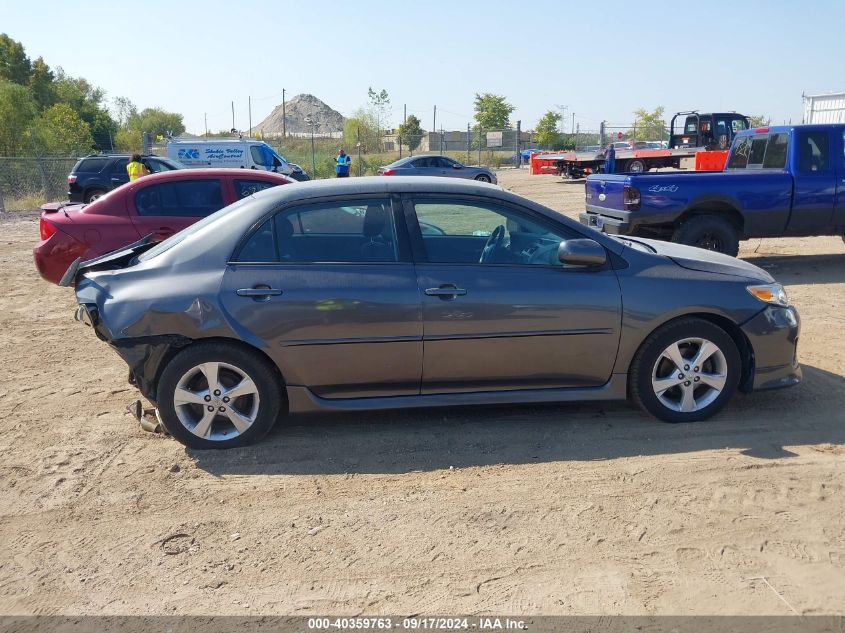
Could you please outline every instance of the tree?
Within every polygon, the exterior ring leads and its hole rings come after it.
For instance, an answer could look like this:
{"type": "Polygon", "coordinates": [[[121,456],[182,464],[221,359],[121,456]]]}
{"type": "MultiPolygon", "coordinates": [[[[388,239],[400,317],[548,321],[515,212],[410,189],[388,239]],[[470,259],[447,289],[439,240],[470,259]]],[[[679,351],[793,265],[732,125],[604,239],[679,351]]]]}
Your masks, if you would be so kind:
{"type": "Polygon", "coordinates": [[[543,115],[537,124],[536,131],[537,142],[541,145],[552,146],[559,142],[560,138],[560,134],[558,130],[558,125],[562,117],[561,113],[550,110],[543,115]]]}
{"type": "Polygon", "coordinates": [[[387,109],[390,103],[389,95],[384,88],[378,93],[371,87],[368,88],[368,95],[370,102],[371,110],[375,111],[376,119],[376,127],[379,137],[377,145],[380,151],[381,145],[381,131],[385,124],[387,109]]]}
{"type": "Polygon", "coordinates": [[[399,126],[398,130],[401,138],[401,142],[408,147],[411,153],[420,146],[425,131],[421,128],[420,121],[415,115],[411,114],[407,118],[405,122],[399,126]]]}
{"type": "Polygon", "coordinates": [[[381,133],[380,135],[377,118],[374,113],[362,108],[360,108],[353,113],[352,117],[347,118],[344,123],[344,143],[347,149],[351,152],[358,142],[360,142],[362,152],[374,152],[379,150],[381,133]]]}
{"type": "Polygon", "coordinates": [[[31,69],[31,61],[26,55],[23,45],[19,42],[14,40],[4,33],[0,33],[0,78],[21,85],[27,85],[29,80],[31,69]]]}
{"type": "Polygon", "coordinates": [[[89,152],[94,145],[89,125],[81,119],[78,113],[70,106],[64,103],[60,103],[52,106],[44,112],[38,124],[37,134],[43,153],[70,155],[89,152]]]}
{"type": "Polygon", "coordinates": [[[763,115],[752,115],[748,117],[751,128],[761,127],[769,125],[771,118],[763,115]]]}
{"type": "Polygon", "coordinates": [[[44,62],[43,58],[39,57],[32,64],[31,71],[28,82],[33,97],[40,108],[45,109],[53,105],[56,101],[56,93],[54,85],[55,77],[49,66],[44,62]]]}
{"type": "Polygon", "coordinates": [[[631,129],[628,134],[628,140],[663,140],[666,135],[665,131],[666,125],[663,119],[665,110],[664,106],[660,106],[650,112],[642,107],[633,113],[635,118],[631,129]]]}
{"type": "Polygon", "coordinates": [[[137,115],[137,107],[127,97],[117,97],[112,100],[113,104],[112,108],[116,121],[120,127],[126,126],[130,118],[131,117],[137,115]]]}
{"type": "Polygon", "coordinates": [[[136,112],[129,115],[126,126],[130,130],[143,133],[149,133],[155,136],[159,135],[164,136],[169,133],[175,136],[181,135],[185,130],[182,115],[174,112],[168,112],[160,108],[147,108],[138,113],[136,112]]]}
{"type": "Polygon", "coordinates": [[[482,130],[510,128],[509,116],[516,109],[507,102],[505,97],[488,93],[476,94],[474,103],[476,127],[482,130]]]}
{"type": "Polygon", "coordinates": [[[56,91],[57,102],[69,104],[89,126],[97,149],[111,149],[118,126],[104,106],[105,92],[94,86],[83,78],[68,77],[60,67],[56,71],[55,91],[56,91]]]}
{"type": "Polygon", "coordinates": [[[8,156],[32,154],[31,140],[32,128],[38,114],[37,104],[26,87],[8,81],[0,80],[0,155],[8,156]]]}

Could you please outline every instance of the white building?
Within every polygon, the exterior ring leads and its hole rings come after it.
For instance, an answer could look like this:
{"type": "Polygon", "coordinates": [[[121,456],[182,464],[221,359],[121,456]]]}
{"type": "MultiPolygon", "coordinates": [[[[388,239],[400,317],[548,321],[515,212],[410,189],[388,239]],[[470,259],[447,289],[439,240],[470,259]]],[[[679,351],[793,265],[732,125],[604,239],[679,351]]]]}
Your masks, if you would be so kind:
{"type": "Polygon", "coordinates": [[[802,95],[804,100],[804,108],[803,123],[845,123],[845,92],[817,95],[802,95]]]}

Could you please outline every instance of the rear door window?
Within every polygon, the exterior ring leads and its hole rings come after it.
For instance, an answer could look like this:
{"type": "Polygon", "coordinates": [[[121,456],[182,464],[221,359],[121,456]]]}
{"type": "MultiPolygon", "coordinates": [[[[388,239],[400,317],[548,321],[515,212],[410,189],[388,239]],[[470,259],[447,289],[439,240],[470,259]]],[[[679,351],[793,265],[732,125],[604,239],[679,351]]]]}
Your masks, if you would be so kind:
{"type": "Polygon", "coordinates": [[[829,168],[829,136],[827,131],[806,131],[797,133],[799,172],[806,172],[827,171],[829,168]]]}
{"type": "Polygon", "coordinates": [[[765,153],[763,164],[763,169],[781,169],[785,168],[786,164],[788,145],[788,134],[784,133],[770,135],[765,153]]]}
{"type": "Polygon", "coordinates": [[[129,160],[128,158],[120,158],[115,160],[112,166],[112,173],[127,175],[126,167],[127,167],[129,160]]]}
{"type": "Polygon", "coordinates": [[[341,262],[354,263],[398,261],[397,239],[391,203],[388,199],[353,200],[347,203],[338,202],[304,205],[280,213],[275,216],[275,230],[278,256],[281,261],[316,263],[317,262],[341,262]]]}
{"type": "Polygon", "coordinates": [[[215,179],[204,179],[162,183],[142,188],[135,194],[135,204],[138,214],[142,216],[198,217],[204,217],[224,207],[220,181],[215,179]]]}
{"type": "Polygon", "coordinates": [[[748,162],[748,155],[750,148],[749,137],[741,137],[735,141],[728,164],[728,169],[745,169],[748,162]]]}

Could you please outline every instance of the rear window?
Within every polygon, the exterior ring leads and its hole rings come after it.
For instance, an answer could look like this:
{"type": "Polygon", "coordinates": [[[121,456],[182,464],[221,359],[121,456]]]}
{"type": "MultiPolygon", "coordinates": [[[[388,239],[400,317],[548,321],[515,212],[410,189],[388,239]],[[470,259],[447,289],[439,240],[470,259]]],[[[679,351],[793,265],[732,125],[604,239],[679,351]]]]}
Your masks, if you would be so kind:
{"type": "Polygon", "coordinates": [[[762,168],[768,140],[768,136],[756,136],[751,140],[751,144],[747,166],[749,168],[762,168]]]}
{"type": "Polygon", "coordinates": [[[224,206],[223,201],[220,180],[195,180],[193,181],[167,182],[142,188],[135,194],[135,204],[138,214],[143,216],[204,217],[219,210],[224,206]]]}
{"type": "Polygon", "coordinates": [[[106,158],[95,158],[93,159],[83,159],[78,162],[73,169],[73,173],[98,173],[103,169],[108,161],[106,158]]]}
{"type": "Polygon", "coordinates": [[[235,188],[238,199],[247,197],[262,190],[275,186],[280,183],[261,180],[247,180],[235,179],[235,188]]]}

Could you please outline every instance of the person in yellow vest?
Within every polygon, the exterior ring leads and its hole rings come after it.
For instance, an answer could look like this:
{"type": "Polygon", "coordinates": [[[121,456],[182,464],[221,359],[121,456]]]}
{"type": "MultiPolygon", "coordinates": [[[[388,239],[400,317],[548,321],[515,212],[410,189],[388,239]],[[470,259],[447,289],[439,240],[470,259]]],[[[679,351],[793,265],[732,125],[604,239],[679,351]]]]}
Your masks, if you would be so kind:
{"type": "Polygon", "coordinates": [[[126,168],[128,173],[130,182],[138,179],[139,178],[150,174],[150,170],[142,163],[140,154],[137,153],[132,155],[131,159],[126,168]]]}

